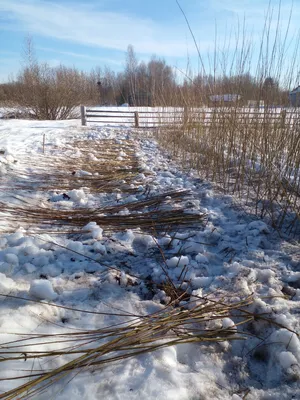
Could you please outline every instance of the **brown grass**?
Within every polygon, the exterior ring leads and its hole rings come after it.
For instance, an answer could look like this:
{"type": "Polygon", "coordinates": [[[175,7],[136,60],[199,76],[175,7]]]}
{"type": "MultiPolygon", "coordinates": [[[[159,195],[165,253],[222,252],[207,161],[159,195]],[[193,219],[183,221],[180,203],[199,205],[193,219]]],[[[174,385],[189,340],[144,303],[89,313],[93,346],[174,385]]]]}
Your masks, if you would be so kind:
{"type": "Polygon", "coordinates": [[[13,381],[26,380],[26,383],[16,384],[16,388],[0,394],[0,399],[10,400],[35,398],[54,384],[64,379],[66,384],[77,374],[90,370],[94,371],[100,367],[104,367],[113,362],[118,362],[167,347],[187,343],[198,343],[207,344],[227,341],[244,340],[253,335],[247,331],[247,323],[261,320],[276,327],[283,328],[283,326],[273,321],[265,315],[256,314],[248,311],[248,307],[253,303],[252,295],[239,301],[233,300],[230,296],[222,297],[216,293],[201,297],[197,296],[188,303],[179,303],[185,294],[167,306],[152,314],[138,316],[134,315],[128,316],[124,322],[100,329],[53,334],[29,334],[6,343],[2,343],[0,351],[0,362],[17,362],[24,371],[24,362],[39,360],[43,361],[44,370],[31,369],[30,373],[26,373],[25,369],[23,376],[12,376],[6,379],[13,381]],[[223,328],[222,320],[229,317],[235,321],[235,325],[229,328],[223,328]],[[52,358],[63,361],[61,366],[56,368],[46,367],[52,358]],[[64,345],[63,349],[57,350],[57,343],[64,345]],[[42,349],[45,344],[48,350],[42,349]],[[180,306],[174,307],[175,303],[180,306]]]}
{"type": "MultiPolygon", "coordinates": [[[[114,140],[90,141],[86,140],[65,144],[65,155],[61,156],[61,149],[59,149],[59,157],[55,155],[57,149],[51,147],[51,154],[47,151],[46,156],[40,155],[38,159],[38,164],[32,173],[26,171],[22,165],[16,168],[7,182],[1,185],[1,189],[14,193],[14,200],[10,205],[9,201],[0,203],[0,213],[1,231],[6,232],[14,231],[18,226],[22,226],[29,233],[60,233],[83,233],[83,227],[92,220],[107,231],[105,232],[139,228],[148,231],[167,231],[175,227],[186,227],[203,222],[205,215],[185,212],[185,202],[191,194],[184,190],[169,190],[162,194],[156,195],[149,190],[143,179],[136,179],[141,170],[138,160],[135,155],[135,145],[133,141],[126,140],[118,143],[114,140]],[[91,209],[81,206],[77,206],[69,210],[47,200],[49,190],[62,194],[69,190],[83,188],[86,193],[120,193],[125,194],[125,203],[118,204],[117,198],[109,204],[104,205],[100,204],[91,209]],[[143,199],[135,201],[126,201],[126,195],[132,194],[143,195],[143,199]],[[31,192],[42,200],[33,202],[23,195],[25,190],[26,197],[31,192]],[[77,176],[77,171],[82,170],[94,175],[77,176]],[[144,193],[139,192],[137,187],[141,183],[145,188],[144,193]],[[125,209],[129,210],[130,214],[126,215],[119,214],[125,209]],[[119,152],[123,152],[123,160],[118,160],[119,152]],[[91,153],[98,156],[91,158],[91,153]]],[[[26,158],[21,162],[30,166],[30,158],[26,158]]],[[[148,172],[148,179],[152,179],[148,172]]]]}
{"type": "Polygon", "coordinates": [[[133,315],[132,320],[119,325],[96,330],[75,332],[63,334],[34,334],[2,344],[0,352],[0,362],[6,362],[17,361],[23,369],[24,360],[42,360],[46,370],[42,371],[33,370],[29,373],[17,378],[12,375],[11,380],[26,379],[26,383],[19,385],[14,389],[0,395],[0,399],[25,399],[34,398],[51,385],[68,376],[106,365],[112,362],[120,361],[166,347],[186,343],[213,343],[231,340],[246,340],[246,334],[236,332],[239,326],[253,320],[254,316],[247,312],[247,306],[253,302],[251,297],[235,303],[229,299],[212,299],[208,296],[189,303],[189,309],[183,306],[175,308],[172,304],[155,313],[137,318],[133,315]],[[71,361],[65,361],[61,367],[47,370],[47,362],[53,358],[71,357],[71,361]],[[234,315],[236,322],[235,328],[222,328],[221,319],[234,315]],[[63,343],[66,348],[56,351],[57,343],[63,343]],[[206,328],[209,322],[214,324],[216,328],[206,328]],[[49,351],[41,349],[45,343],[49,351]]]}
{"type": "Polygon", "coordinates": [[[295,234],[300,228],[300,155],[299,116],[297,111],[287,114],[285,123],[274,122],[274,112],[271,108],[261,112],[261,118],[257,119],[258,110],[252,115],[234,106],[230,108],[216,108],[210,124],[201,121],[191,112],[189,121],[183,128],[163,129],[159,130],[157,134],[158,139],[162,146],[166,148],[186,166],[197,170],[201,176],[217,183],[225,192],[234,194],[243,199],[245,203],[251,205],[254,212],[257,216],[267,219],[273,227],[283,230],[290,234],[295,234]]]}

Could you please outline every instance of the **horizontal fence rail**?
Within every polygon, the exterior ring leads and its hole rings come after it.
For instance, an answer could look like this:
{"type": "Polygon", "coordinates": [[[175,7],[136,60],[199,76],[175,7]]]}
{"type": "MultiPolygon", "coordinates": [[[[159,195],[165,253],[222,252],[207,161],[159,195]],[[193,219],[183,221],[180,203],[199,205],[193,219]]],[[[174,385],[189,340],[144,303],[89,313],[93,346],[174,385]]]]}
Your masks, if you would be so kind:
{"type": "Polygon", "coordinates": [[[290,109],[267,109],[227,108],[197,109],[185,107],[186,108],[136,107],[127,107],[123,109],[113,107],[109,109],[105,107],[101,108],[88,108],[81,105],[81,120],[83,127],[89,123],[96,123],[104,125],[120,125],[138,128],[151,128],[170,125],[181,125],[186,126],[196,124],[200,124],[206,126],[216,125],[217,126],[229,124],[241,125],[270,124],[285,126],[293,125],[298,122],[300,110],[290,109]]]}
{"type": "Polygon", "coordinates": [[[87,123],[95,123],[121,125],[129,126],[139,128],[145,127],[150,128],[165,125],[170,125],[176,123],[182,124],[183,120],[183,110],[177,109],[161,110],[163,109],[155,108],[146,110],[142,108],[136,109],[134,106],[133,109],[127,107],[122,110],[91,108],[87,108],[81,105],[81,117],[82,125],[87,125],[87,123]]]}

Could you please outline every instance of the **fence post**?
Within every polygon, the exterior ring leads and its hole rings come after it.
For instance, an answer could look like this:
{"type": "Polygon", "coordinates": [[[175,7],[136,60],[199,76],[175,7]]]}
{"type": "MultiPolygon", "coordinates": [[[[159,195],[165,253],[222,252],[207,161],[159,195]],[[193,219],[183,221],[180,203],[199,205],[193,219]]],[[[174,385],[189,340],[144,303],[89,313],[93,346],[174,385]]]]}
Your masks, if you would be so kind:
{"type": "Polygon", "coordinates": [[[286,123],[286,114],[287,114],[286,110],[282,110],[280,113],[281,121],[281,128],[284,128],[286,123]]]}
{"type": "Polygon", "coordinates": [[[82,105],[80,106],[81,114],[81,122],[82,126],[86,126],[87,125],[86,114],[86,107],[82,105]]]}
{"type": "Polygon", "coordinates": [[[135,111],[134,114],[135,124],[135,128],[139,128],[139,115],[137,111],[135,111]]]}
{"type": "Polygon", "coordinates": [[[184,129],[185,127],[186,129],[188,122],[189,116],[188,107],[186,106],[184,106],[183,122],[184,129]]]}

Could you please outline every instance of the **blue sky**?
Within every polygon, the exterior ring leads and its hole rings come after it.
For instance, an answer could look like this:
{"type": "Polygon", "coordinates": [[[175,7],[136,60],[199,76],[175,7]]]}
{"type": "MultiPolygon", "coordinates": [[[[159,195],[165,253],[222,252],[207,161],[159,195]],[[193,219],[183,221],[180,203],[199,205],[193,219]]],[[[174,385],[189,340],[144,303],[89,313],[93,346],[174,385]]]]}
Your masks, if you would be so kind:
{"type": "MultiPolygon", "coordinates": [[[[132,44],[139,60],[148,60],[153,54],[166,59],[168,63],[181,69],[186,69],[189,60],[191,66],[197,70],[197,59],[196,50],[186,24],[175,0],[90,0],[84,1],[80,0],[0,0],[0,81],[5,81],[9,75],[17,73],[21,65],[24,39],[28,34],[33,38],[36,54],[40,61],[46,61],[53,66],[60,63],[87,71],[96,66],[104,67],[106,65],[117,71],[123,68],[125,61],[125,54],[128,44],[132,44]]],[[[212,57],[215,44],[215,36],[217,32],[217,43],[224,43],[236,34],[238,23],[242,24],[245,17],[247,29],[246,35],[253,43],[258,42],[262,31],[269,0],[179,0],[189,20],[199,47],[205,58],[209,55],[212,57]]],[[[284,28],[288,22],[290,9],[293,3],[293,14],[290,26],[290,38],[294,38],[299,27],[300,13],[300,0],[281,0],[281,23],[284,28]]],[[[272,7],[278,8],[278,1],[273,1],[272,7]]]]}

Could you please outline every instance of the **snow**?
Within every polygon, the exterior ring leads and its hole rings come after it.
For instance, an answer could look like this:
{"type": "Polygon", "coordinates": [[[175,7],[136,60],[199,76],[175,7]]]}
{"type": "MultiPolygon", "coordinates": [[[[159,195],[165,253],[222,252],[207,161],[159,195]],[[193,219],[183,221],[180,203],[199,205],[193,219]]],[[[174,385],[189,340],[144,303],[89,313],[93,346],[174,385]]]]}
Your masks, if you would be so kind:
{"type": "MultiPolygon", "coordinates": [[[[224,298],[228,296],[237,301],[250,295],[254,295],[254,302],[249,307],[249,311],[271,318],[280,326],[272,325],[263,320],[248,321],[247,340],[230,342],[173,346],[111,364],[98,370],[83,371],[69,379],[54,384],[38,398],[81,399],[131,400],[136,399],[180,400],[201,399],[205,400],[274,399],[287,400],[300,398],[300,342],[298,337],[300,325],[300,251],[298,238],[291,238],[280,235],[263,221],[256,218],[251,209],[243,208],[234,197],[222,194],[214,184],[200,179],[195,171],[184,172],[156,142],[149,132],[119,127],[80,126],[80,121],[44,121],[0,120],[0,172],[0,202],[12,206],[28,205],[30,211],[38,206],[58,210],[98,210],[100,215],[105,206],[122,205],[118,216],[130,217],[133,213],[129,203],[144,200],[171,190],[191,190],[183,204],[189,213],[207,213],[206,224],[177,231],[169,231],[164,235],[139,229],[111,231],[93,218],[77,233],[58,232],[55,225],[48,227],[25,224],[23,220],[12,223],[8,214],[0,209],[0,295],[20,296],[22,300],[1,296],[0,321],[1,343],[17,340],[13,333],[21,334],[61,333],[103,328],[124,322],[125,317],[93,314],[53,307],[49,303],[94,312],[142,315],[157,311],[170,301],[169,293],[162,287],[152,293],[146,283],[148,276],[160,285],[167,280],[163,270],[167,268],[168,276],[180,287],[190,290],[191,298],[187,308],[191,309],[202,296],[215,295],[224,298]],[[129,183],[121,181],[125,191],[104,189],[91,191],[85,181],[101,174],[100,170],[89,171],[88,165],[77,165],[77,161],[82,155],[82,150],[72,144],[80,140],[90,141],[89,160],[95,162],[105,156],[94,151],[94,142],[111,141],[121,149],[116,153],[126,165],[128,150],[122,145],[127,142],[138,163],[138,170],[129,183]],[[41,164],[63,158],[70,161],[60,177],[67,180],[73,171],[83,186],[66,190],[54,187],[48,189],[32,183],[31,189],[19,187],[17,183],[30,180],[41,164]],[[41,152],[44,133],[46,138],[45,155],[41,152]],[[25,300],[43,300],[37,303],[25,300]]],[[[15,361],[0,362],[0,378],[7,378],[38,367],[29,358],[20,365],[15,361]]],[[[247,328],[237,326],[234,316],[224,313],[222,319],[211,322],[221,330],[230,329],[234,334],[247,328]]],[[[16,381],[1,381],[0,392],[12,389],[16,381]]],[[[172,195],[161,206],[164,211],[172,210],[172,195]]],[[[57,357],[50,362],[51,367],[60,366],[63,362],[57,357]]],[[[42,363],[41,368],[48,368],[50,364],[42,363]]],[[[63,348],[63,344],[57,343],[57,349],[63,348]]],[[[46,351],[47,343],[39,348],[46,351]]]]}
{"type": "Polygon", "coordinates": [[[41,300],[47,300],[51,301],[55,299],[58,295],[54,292],[53,287],[50,281],[46,280],[33,280],[30,286],[29,294],[34,297],[41,300]]]}
{"type": "Polygon", "coordinates": [[[222,321],[222,327],[223,329],[227,329],[235,327],[235,325],[234,321],[233,321],[229,318],[224,318],[222,321]]]}
{"type": "Polygon", "coordinates": [[[167,265],[169,268],[173,268],[177,267],[182,268],[188,265],[189,263],[189,258],[186,256],[181,256],[179,257],[173,257],[170,259],[166,261],[167,265]]]}
{"type": "Polygon", "coordinates": [[[298,363],[296,357],[290,352],[284,351],[280,353],[278,357],[279,359],[280,364],[283,369],[287,369],[291,367],[293,365],[297,365],[298,363]]]}
{"type": "Polygon", "coordinates": [[[14,254],[6,253],[4,257],[5,261],[10,264],[17,265],[19,264],[19,260],[17,255],[14,254]]]}
{"type": "Polygon", "coordinates": [[[9,292],[15,288],[15,283],[12,279],[8,278],[5,274],[1,273],[0,274],[0,289],[2,294],[6,294],[11,293],[9,292]]]}
{"type": "Polygon", "coordinates": [[[101,240],[103,236],[103,229],[98,226],[95,222],[90,222],[90,223],[86,225],[83,229],[84,230],[91,232],[93,239],[101,240]]]}
{"type": "Polygon", "coordinates": [[[207,264],[209,263],[208,258],[204,255],[200,253],[195,257],[195,258],[198,263],[203,264],[207,264]]]}
{"type": "Polygon", "coordinates": [[[155,246],[156,244],[152,236],[151,235],[139,234],[135,234],[133,239],[132,244],[133,249],[137,252],[147,252],[149,249],[150,248],[155,246]]]}

